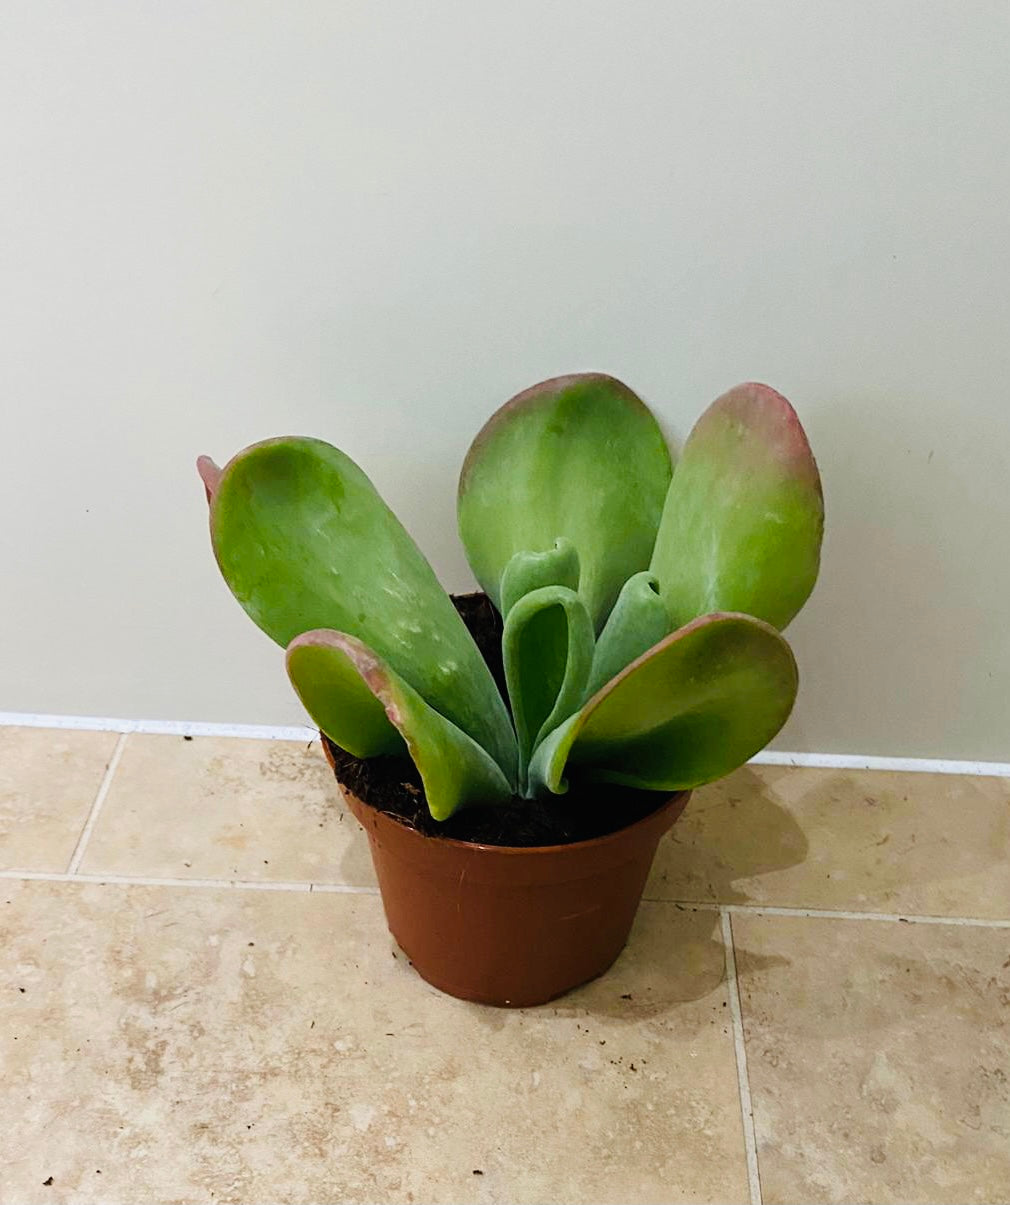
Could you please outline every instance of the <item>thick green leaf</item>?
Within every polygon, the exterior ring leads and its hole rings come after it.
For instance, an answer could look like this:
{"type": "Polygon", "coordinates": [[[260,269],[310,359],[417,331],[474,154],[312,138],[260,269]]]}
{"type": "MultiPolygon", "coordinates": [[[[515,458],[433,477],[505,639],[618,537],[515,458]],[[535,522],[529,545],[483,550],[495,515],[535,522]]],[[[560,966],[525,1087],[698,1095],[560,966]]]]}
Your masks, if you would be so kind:
{"type": "Polygon", "coordinates": [[[514,604],[525,595],[543,586],[558,585],[577,591],[579,582],[579,563],[577,551],[571,541],[560,537],[552,550],[541,552],[518,551],[510,560],[503,571],[500,588],[500,608],[503,616],[508,614],[514,604]]]}
{"type": "Polygon", "coordinates": [[[480,654],[429,564],[358,466],[339,450],[319,440],[291,437],[256,444],[235,456],[214,484],[211,506],[211,527],[216,557],[229,588],[256,623],[284,647],[301,632],[325,627],[349,633],[364,641],[428,702],[482,745],[511,779],[516,769],[515,739],[506,707],[480,654]]]}
{"type": "Polygon", "coordinates": [[[385,707],[362,678],[357,666],[333,638],[337,634],[325,629],[308,632],[296,637],[288,647],[286,661],[289,678],[297,694],[316,726],[341,747],[359,758],[406,753],[403,737],[387,716],[385,707]]]}
{"type": "Polygon", "coordinates": [[[296,638],[288,648],[288,666],[297,689],[311,679],[310,696],[322,703],[319,713],[310,712],[325,733],[339,744],[345,725],[339,715],[339,704],[325,704],[323,684],[328,673],[333,672],[334,695],[348,698],[345,683],[348,668],[357,673],[363,686],[383,708],[390,725],[400,732],[421,775],[430,813],[437,820],[445,820],[462,806],[500,804],[511,798],[512,788],[499,767],[483,748],[459,728],[435,710],[364,643],[345,633],[326,630],[306,632],[296,638]]]}
{"type": "Polygon", "coordinates": [[[669,634],[672,625],[666,606],[659,595],[658,580],[653,574],[645,571],[631,577],[625,584],[595,646],[592,668],[586,690],[587,695],[594,694],[634,660],[669,634]]]}
{"type": "Polygon", "coordinates": [[[510,610],[505,620],[502,644],[505,672],[519,744],[520,783],[536,743],[581,705],[592,662],[593,642],[592,623],[585,605],[575,591],[561,586],[546,586],[524,595],[510,610]]]}
{"type": "Polygon", "coordinates": [[[579,590],[599,631],[625,579],[648,565],[671,473],[669,449],[652,413],[629,388],[603,374],[582,374],[548,380],[518,395],[494,414],[473,442],[461,472],[458,500],[459,530],[474,575],[501,611],[500,581],[505,568],[516,553],[549,551],[560,536],[569,539],[577,550],[581,570],[579,590]]]}
{"type": "Polygon", "coordinates": [[[651,564],[674,622],[682,624],[702,614],[722,610],[745,612],[783,629],[807,600],[817,577],[823,525],[823,501],[819,474],[802,426],[788,401],[766,385],[744,384],[723,395],[702,415],[686,442],[666,500],[651,564]]]}
{"type": "Polygon", "coordinates": [[[699,618],[670,635],[630,665],[539,746],[530,766],[530,785],[562,794],[567,788],[565,771],[587,780],[609,781],[646,789],[669,790],[691,788],[724,776],[759,751],[779,730],[790,713],[797,691],[797,672],[791,649],[774,627],[752,617],[738,614],[713,614],[699,618]]]}

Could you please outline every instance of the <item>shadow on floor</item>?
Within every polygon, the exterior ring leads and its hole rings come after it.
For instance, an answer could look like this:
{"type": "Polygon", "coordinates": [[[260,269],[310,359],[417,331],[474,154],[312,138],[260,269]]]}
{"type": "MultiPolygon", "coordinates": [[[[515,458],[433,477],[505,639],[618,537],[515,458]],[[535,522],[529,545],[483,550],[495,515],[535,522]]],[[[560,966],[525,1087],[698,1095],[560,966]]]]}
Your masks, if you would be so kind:
{"type": "Polygon", "coordinates": [[[650,899],[727,903],[748,903],[751,897],[733,883],[797,865],[805,861],[809,848],[808,840],[792,815],[768,796],[765,783],[753,770],[746,766],[720,782],[696,791],[683,815],[662,842],[645,896],[650,899]]]}
{"type": "MultiPolygon", "coordinates": [[[[791,814],[769,797],[761,777],[746,766],[718,784],[699,790],[661,845],[628,947],[609,973],[557,1003],[561,1006],[629,1020],[658,1017],[684,1003],[701,999],[715,992],[725,980],[726,964],[719,912],[711,907],[696,908],[691,901],[704,904],[745,903],[751,898],[732,884],[801,863],[807,857],[809,841],[791,814]]],[[[738,977],[742,978],[789,961],[776,955],[766,957],[737,950],[738,977]]]]}

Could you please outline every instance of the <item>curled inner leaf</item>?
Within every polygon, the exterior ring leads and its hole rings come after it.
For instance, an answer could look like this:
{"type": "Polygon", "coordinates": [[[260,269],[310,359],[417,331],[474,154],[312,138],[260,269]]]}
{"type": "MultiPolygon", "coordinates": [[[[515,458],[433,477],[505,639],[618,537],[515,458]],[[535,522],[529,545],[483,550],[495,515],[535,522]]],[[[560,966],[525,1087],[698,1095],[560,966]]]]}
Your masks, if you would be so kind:
{"type": "Polygon", "coordinates": [[[586,694],[591,696],[635,659],[666,636],[671,628],[669,613],[659,594],[657,577],[648,572],[643,572],[635,575],[626,582],[596,644],[591,672],[586,694]]]}
{"type": "Polygon", "coordinates": [[[577,591],[579,583],[579,561],[577,551],[571,541],[564,537],[559,537],[550,550],[542,552],[519,551],[510,559],[503,572],[500,586],[501,614],[506,616],[517,601],[530,592],[543,586],[558,585],[577,591]]]}
{"type": "Polygon", "coordinates": [[[505,671],[519,743],[521,781],[530,756],[537,743],[581,704],[592,661],[593,643],[592,623],[584,603],[572,590],[559,586],[546,586],[524,595],[510,610],[504,624],[503,647],[505,671]]]}

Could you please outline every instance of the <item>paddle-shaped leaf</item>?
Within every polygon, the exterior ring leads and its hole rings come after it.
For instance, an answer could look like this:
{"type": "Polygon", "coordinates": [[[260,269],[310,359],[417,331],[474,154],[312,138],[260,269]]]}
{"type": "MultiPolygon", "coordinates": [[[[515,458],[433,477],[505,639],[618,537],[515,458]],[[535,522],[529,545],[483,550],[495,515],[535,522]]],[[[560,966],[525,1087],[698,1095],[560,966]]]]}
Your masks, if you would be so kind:
{"type": "Polygon", "coordinates": [[[244,609],[263,630],[284,647],[304,631],[326,628],[349,633],[364,641],[428,702],[482,745],[512,781],[516,762],[515,739],[505,705],[480,654],[426,559],[357,465],[339,450],[319,440],[289,437],[251,446],[231,460],[216,480],[202,464],[204,482],[212,481],[211,526],[214,548],[224,578],[244,609]]]}
{"type": "Polygon", "coordinates": [[[586,374],[548,380],[517,396],[492,417],[472,444],[459,483],[458,520],[470,565],[504,618],[502,658],[516,729],[486,663],[421,553],[360,469],[342,452],[316,439],[284,438],[252,446],[221,470],[206,456],[197,462],[210,505],[214,548],[226,582],[251,617],[287,651],[293,686],[322,730],[359,758],[409,752],[420,769],[432,814],[442,819],[466,804],[503,802],[516,788],[530,796],[594,778],[658,791],[692,787],[724,775],[767,743],[789,715],[797,685],[793,655],[779,633],[809,596],[817,574],[824,513],[819,476],[802,428],[788,401],[765,385],[742,385],[717,400],[697,422],[672,482],[670,456],[656,420],[634,393],[609,376],[586,374]]]}
{"type": "Polygon", "coordinates": [[[390,724],[400,733],[421,775],[429,810],[435,820],[445,820],[461,807],[478,804],[492,805],[505,802],[511,795],[511,786],[498,766],[482,747],[432,707],[364,643],[345,633],[325,630],[302,633],[291,642],[286,659],[293,684],[322,730],[339,744],[344,726],[338,706],[327,703],[323,683],[331,673],[335,693],[347,698],[345,681],[348,668],[359,675],[361,683],[381,705],[390,724]],[[309,702],[320,704],[314,711],[309,702]]]}
{"type": "Polygon", "coordinates": [[[807,600],[817,577],[823,525],[823,500],[817,467],[799,419],[786,399],[764,384],[744,384],[719,397],[699,419],[685,445],[669,489],[651,563],[674,621],[682,624],[702,614],[720,610],[746,612],[783,629],[807,600]]]}
{"type": "Polygon", "coordinates": [[[592,667],[586,690],[588,696],[594,694],[612,678],[639,656],[661,640],[669,633],[672,625],[667,609],[658,591],[658,578],[644,570],[630,578],[625,584],[595,645],[592,667]]]}
{"type": "Polygon", "coordinates": [[[459,529],[471,567],[482,587],[502,610],[500,587],[503,572],[516,552],[547,552],[560,536],[569,539],[577,550],[580,567],[579,591],[599,631],[625,579],[648,565],[671,473],[670,455],[663,436],[651,412],[631,390],[613,378],[600,374],[583,374],[548,380],[516,396],[493,416],[474,440],[462,469],[458,498],[459,529]]]}
{"type": "Polygon", "coordinates": [[[797,671],[790,648],[774,627],[747,615],[715,614],[702,617],[673,633],[631,664],[540,744],[530,765],[530,782],[560,794],[567,789],[566,772],[586,780],[609,781],[647,789],[673,790],[694,787],[726,775],[758,751],[778,732],[792,708],[797,688],[797,671]]]}
{"type": "Polygon", "coordinates": [[[402,736],[389,719],[384,705],[363,678],[358,668],[335,637],[340,635],[324,629],[301,634],[287,647],[286,664],[289,678],[299,698],[315,724],[339,746],[359,758],[407,753],[402,736]]]}
{"type": "Polygon", "coordinates": [[[575,592],[562,586],[546,586],[525,594],[510,610],[505,620],[502,645],[505,672],[519,744],[520,783],[524,777],[529,758],[538,741],[577,709],[584,698],[593,655],[593,628],[586,605],[575,592]]]}

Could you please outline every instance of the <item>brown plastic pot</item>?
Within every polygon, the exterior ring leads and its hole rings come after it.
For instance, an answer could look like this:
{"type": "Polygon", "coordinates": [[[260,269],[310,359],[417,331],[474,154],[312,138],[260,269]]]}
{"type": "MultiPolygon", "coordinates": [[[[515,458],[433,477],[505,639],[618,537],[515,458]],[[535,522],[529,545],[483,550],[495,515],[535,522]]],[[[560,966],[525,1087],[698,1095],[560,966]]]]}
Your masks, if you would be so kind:
{"type": "Polygon", "coordinates": [[[678,792],[644,819],[609,835],[573,844],[525,848],[491,846],[423,835],[393,817],[369,806],[344,789],[349,806],[366,831],[390,931],[425,980],[452,996],[493,1005],[519,1007],[544,1003],[606,972],[625,946],[659,841],[685,808],[691,792],[678,792]]]}

